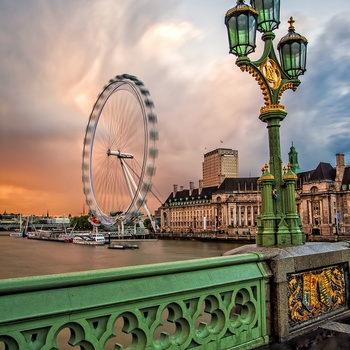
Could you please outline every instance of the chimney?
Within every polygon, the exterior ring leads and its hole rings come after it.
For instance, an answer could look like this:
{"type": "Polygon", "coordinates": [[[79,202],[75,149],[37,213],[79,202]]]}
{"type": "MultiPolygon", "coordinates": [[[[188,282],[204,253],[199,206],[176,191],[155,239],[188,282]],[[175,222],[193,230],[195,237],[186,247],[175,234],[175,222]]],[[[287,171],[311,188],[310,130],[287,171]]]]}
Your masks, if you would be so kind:
{"type": "Polygon", "coordinates": [[[223,174],[218,175],[219,177],[219,185],[217,186],[220,186],[223,182],[225,179],[225,175],[223,174]]]}
{"type": "Polygon", "coordinates": [[[336,179],[335,177],[336,186],[337,190],[340,190],[340,187],[343,179],[345,166],[345,158],[344,154],[337,153],[336,156],[336,179]]]}
{"type": "Polygon", "coordinates": [[[194,187],[194,182],[190,182],[189,185],[190,186],[189,189],[189,194],[191,197],[194,187]]]}
{"type": "Polygon", "coordinates": [[[178,185],[174,184],[173,187],[173,196],[175,199],[176,194],[178,190],[178,185]]]}
{"type": "Polygon", "coordinates": [[[201,194],[203,187],[203,180],[199,180],[199,191],[198,189],[199,196],[201,194]]]}
{"type": "Polygon", "coordinates": [[[184,187],[185,186],[180,186],[180,191],[183,191],[184,187]]]}
{"type": "Polygon", "coordinates": [[[336,165],[339,166],[344,166],[345,164],[345,158],[344,154],[337,153],[336,156],[336,165]]]}

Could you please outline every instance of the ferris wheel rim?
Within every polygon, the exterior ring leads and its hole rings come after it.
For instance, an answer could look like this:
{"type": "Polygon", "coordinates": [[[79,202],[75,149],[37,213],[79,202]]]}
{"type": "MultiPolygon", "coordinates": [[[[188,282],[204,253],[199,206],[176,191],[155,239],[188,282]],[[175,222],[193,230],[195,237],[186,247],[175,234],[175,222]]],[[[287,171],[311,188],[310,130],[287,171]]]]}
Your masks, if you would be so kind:
{"type": "MultiPolygon", "coordinates": [[[[125,216],[129,214],[134,215],[132,209],[138,209],[145,200],[146,195],[151,186],[151,179],[154,174],[155,170],[154,162],[157,154],[156,143],[158,136],[155,126],[157,119],[153,110],[154,106],[153,101],[149,97],[149,92],[144,87],[143,83],[133,76],[126,74],[115,77],[107,84],[99,95],[93,107],[86,130],[84,141],[83,158],[82,167],[84,190],[86,200],[92,214],[98,217],[104,225],[113,225],[121,216],[125,216]],[[142,117],[144,144],[140,176],[134,193],[128,206],[122,210],[118,217],[112,216],[111,212],[106,213],[104,208],[102,208],[97,198],[93,181],[94,177],[93,162],[96,132],[97,132],[101,116],[106,105],[112,96],[122,90],[121,87],[127,87],[138,102],[142,117]]],[[[107,153],[108,156],[112,154],[121,159],[121,150],[112,151],[108,148],[107,153]]],[[[135,181],[132,174],[130,179],[135,181]]],[[[128,172],[125,166],[125,172],[128,172]]]]}
{"type": "MultiPolygon", "coordinates": [[[[142,174],[140,174],[140,179],[139,183],[137,187],[137,191],[138,191],[142,182],[144,174],[144,164],[146,163],[147,157],[146,149],[148,144],[148,136],[146,132],[146,126],[145,122],[146,122],[145,116],[143,113],[143,117],[145,128],[144,133],[145,139],[145,143],[144,154],[143,159],[142,174]]],[[[130,209],[133,205],[136,199],[136,192],[132,200],[127,208],[123,211],[122,215],[126,215],[130,210],[130,209]]],[[[108,100],[111,96],[116,90],[115,88],[109,92],[107,97],[103,104],[103,107],[107,102],[108,100]]],[[[106,214],[101,209],[98,204],[96,200],[96,209],[98,209],[98,213],[102,214],[102,215],[106,216],[106,214]]],[[[102,113],[98,113],[98,117],[96,122],[94,126],[94,133],[95,133],[100,115],[102,113]]],[[[106,91],[108,87],[112,85],[114,83],[111,83],[103,90],[106,91]]],[[[92,167],[90,167],[90,179],[92,178],[92,173],[91,175],[92,167]]],[[[90,154],[90,162],[91,164],[92,151],[90,154]]],[[[90,185],[93,190],[93,185],[91,181],[90,181],[90,185]]],[[[127,83],[122,83],[119,87],[123,86],[123,85],[127,83]]],[[[93,144],[91,147],[93,152],[93,144]]],[[[102,111],[101,109],[100,112],[102,111]]]]}

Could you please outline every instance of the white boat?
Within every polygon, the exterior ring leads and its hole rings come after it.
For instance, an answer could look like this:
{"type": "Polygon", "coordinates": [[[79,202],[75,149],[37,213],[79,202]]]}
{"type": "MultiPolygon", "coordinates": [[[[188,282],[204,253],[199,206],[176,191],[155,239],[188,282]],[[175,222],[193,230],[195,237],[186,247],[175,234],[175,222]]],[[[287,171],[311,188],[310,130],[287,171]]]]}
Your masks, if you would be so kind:
{"type": "Polygon", "coordinates": [[[128,249],[139,249],[138,245],[134,244],[112,244],[114,245],[110,245],[109,244],[108,249],[123,249],[121,250],[128,249]]]}
{"type": "Polygon", "coordinates": [[[105,243],[105,239],[103,234],[96,233],[92,233],[90,234],[76,234],[73,239],[73,243],[77,244],[88,245],[104,245],[105,243]]]}
{"type": "Polygon", "coordinates": [[[10,235],[11,237],[20,238],[26,237],[26,232],[28,228],[29,218],[28,216],[26,219],[25,226],[23,229],[22,224],[22,216],[20,213],[20,217],[19,221],[20,225],[20,229],[10,233],[10,235]]]}
{"type": "Polygon", "coordinates": [[[105,238],[103,234],[101,233],[93,232],[95,233],[91,233],[90,236],[96,240],[98,242],[103,242],[104,245],[106,241],[105,242],[105,238]]]}
{"type": "Polygon", "coordinates": [[[73,236],[70,234],[65,231],[67,230],[61,231],[63,230],[42,230],[38,229],[40,230],[36,230],[33,232],[28,232],[27,234],[27,238],[30,239],[53,241],[59,242],[70,243],[73,241],[73,236]]]}
{"type": "Polygon", "coordinates": [[[11,232],[10,235],[12,237],[18,238],[22,238],[24,237],[23,232],[19,231],[14,231],[16,232],[11,232]]]}

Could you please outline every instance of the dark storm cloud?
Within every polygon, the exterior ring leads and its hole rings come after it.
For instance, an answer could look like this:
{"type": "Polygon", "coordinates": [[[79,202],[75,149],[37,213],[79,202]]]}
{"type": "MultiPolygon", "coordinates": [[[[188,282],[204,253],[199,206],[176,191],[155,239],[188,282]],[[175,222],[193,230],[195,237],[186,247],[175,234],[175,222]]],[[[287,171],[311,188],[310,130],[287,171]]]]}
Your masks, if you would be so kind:
{"type": "Polygon", "coordinates": [[[339,14],[330,19],[314,42],[309,42],[307,68],[305,76],[300,77],[302,83],[295,95],[289,93],[286,99],[286,106],[292,120],[288,120],[288,130],[284,133],[289,136],[285,146],[288,150],[292,139],[299,152],[299,159],[303,165],[303,170],[308,170],[316,166],[320,161],[334,163],[336,153],[345,153],[350,160],[350,138],[345,136],[350,133],[350,71],[348,67],[348,62],[350,58],[350,17],[346,14],[339,14]]]}

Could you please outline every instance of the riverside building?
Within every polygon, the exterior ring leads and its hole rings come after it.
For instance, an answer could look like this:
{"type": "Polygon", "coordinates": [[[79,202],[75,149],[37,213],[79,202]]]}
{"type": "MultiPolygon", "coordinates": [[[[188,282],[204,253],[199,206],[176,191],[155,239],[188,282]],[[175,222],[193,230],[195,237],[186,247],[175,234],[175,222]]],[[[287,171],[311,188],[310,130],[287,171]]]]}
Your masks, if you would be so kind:
{"type": "MultiPolygon", "coordinates": [[[[255,235],[257,217],[261,210],[261,196],[258,185],[258,177],[238,177],[238,152],[232,150],[236,155],[236,159],[224,174],[222,166],[218,159],[222,149],[218,149],[204,155],[203,170],[203,179],[199,180],[198,187],[194,187],[194,182],[189,182],[189,189],[182,186],[174,185],[173,190],[159,209],[162,230],[167,232],[182,233],[197,233],[201,232],[216,233],[225,233],[229,235],[255,235]],[[215,171],[218,180],[215,184],[215,171]],[[216,161],[207,159],[212,156],[216,161]]],[[[350,235],[350,166],[345,165],[345,154],[336,154],[336,167],[328,163],[321,162],[314,170],[301,172],[298,162],[298,154],[293,144],[288,155],[292,170],[299,176],[295,188],[296,204],[304,232],[309,239],[318,240],[334,240],[337,235],[350,235]]]]}

